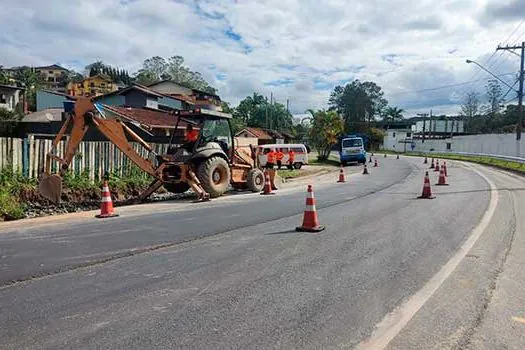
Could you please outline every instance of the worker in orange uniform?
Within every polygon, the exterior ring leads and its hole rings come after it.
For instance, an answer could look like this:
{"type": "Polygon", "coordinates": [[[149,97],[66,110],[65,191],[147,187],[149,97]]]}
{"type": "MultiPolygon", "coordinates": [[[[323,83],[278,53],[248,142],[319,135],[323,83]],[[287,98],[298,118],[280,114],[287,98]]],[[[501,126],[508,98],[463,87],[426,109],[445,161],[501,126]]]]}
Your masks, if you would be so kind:
{"type": "Polygon", "coordinates": [[[292,170],[293,169],[293,165],[295,158],[295,153],[291,147],[288,153],[289,158],[288,159],[288,169],[292,170]]]}
{"type": "Polygon", "coordinates": [[[276,160],[278,168],[278,170],[280,170],[282,165],[282,161],[284,157],[284,152],[283,154],[282,149],[277,149],[276,154],[276,160]]]}
{"type": "Polygon", "coordinates": [[[191,153],[194,147],[194,146],[198,139],[199,134],[198,130],[193,129],[193,127],[191,124],[187,124],[187,125],[184,136],[184,143],[183,147],[191,153]]]}
{"type": "Polygon", "coordinates": [[[267,159],[266,164],[266,168],[269,174],[271,186],[272,190],[277,190],[274,180],[275,180],[275,174],[276,172],[274,168],[275,167],[276,159],[276,152],[272,149],[266,149],[265,152],[267,159]]]}

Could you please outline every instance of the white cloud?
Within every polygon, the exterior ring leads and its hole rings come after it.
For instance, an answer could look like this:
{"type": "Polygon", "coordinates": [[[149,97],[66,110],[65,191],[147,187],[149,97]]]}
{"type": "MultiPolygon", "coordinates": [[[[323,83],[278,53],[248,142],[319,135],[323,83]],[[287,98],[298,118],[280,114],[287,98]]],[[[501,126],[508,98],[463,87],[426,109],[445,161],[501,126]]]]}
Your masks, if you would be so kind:
{"type": "MultiPolygon", "coordinates": [[[[374,81],[382,86],[390,102],[412,113],[433,108],[449,114],[457,111],[457,102],[463,92],[472,88],[483,91],[484,81],[448,89],[418,92],[433,87],[489,77],[474,66],[465,64],[466,57],[484,62],[500,42],[525,40],[525,24],[508,39],[520,21],[518,0],[446,0],[442,1],[380,0],[354,1],[338,0],[195,0],[56,0],[3,0],[0,15],[0,64],[6,66],[60,63],[80,70],[88,63],[99,60],[135,71],[146,57],[182,55],[192,69],[200,71],[211,84],[217,87],[222,98],[234,104],[254,91],[268,95],[272,92],[278,101],[285,103],[288,97],[292,113],[302,113],[308,108],[324,108],[332,87],[355,78],[374,81]]],[[[507,53],[497,53],[487,64],[498,74],[518,70],[517,58],[507,53]]]]}

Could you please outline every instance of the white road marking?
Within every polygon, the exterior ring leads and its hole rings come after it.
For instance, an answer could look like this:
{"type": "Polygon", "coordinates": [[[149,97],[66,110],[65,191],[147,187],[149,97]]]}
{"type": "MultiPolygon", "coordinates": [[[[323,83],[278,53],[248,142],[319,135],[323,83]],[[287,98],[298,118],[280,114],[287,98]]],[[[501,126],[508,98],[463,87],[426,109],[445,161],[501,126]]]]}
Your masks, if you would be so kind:
{"type": "Polygon", "coordinates": [[[469,237],[456,253],[422,288],[399,307],[385,317],[376,327],[370,338],[358,344],[356,349],[372,349],[377,350],[384,349],[395,338],[418,311],[432,296],[435,292],[453,272],[477,241],[489,224],[497,207],[499,196],[496,187],[492,181],[479,171],[468,164],[468,167],[479,175],[489,184],[491,196],[489,206],[478,225],[474,228],[469,237]]]}

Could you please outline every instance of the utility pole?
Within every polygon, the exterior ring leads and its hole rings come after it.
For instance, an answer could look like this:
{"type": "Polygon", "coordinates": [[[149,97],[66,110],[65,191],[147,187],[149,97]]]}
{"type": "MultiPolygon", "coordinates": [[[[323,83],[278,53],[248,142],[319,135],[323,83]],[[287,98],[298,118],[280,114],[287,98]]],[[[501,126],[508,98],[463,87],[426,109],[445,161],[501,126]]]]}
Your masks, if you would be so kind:
{"type": "Polygon", "coordinates": [[[273,127],[273,92],[271,92],[270,103],[270,129],[274,128],[273,127]]]}
{"type": "Polygon", "coordinates": [[[266,96],[266,103],[265,114],[266,124],[266,128],[269,129],[268,111],[268,100],[266,96]]]}
{"type": "Polygon", "coordinates": [[[521,136],[523,121],[523,99],[524,77],[524,72],[525,50],[525,42],[523,42],[518,46],[506,46],[504,47],[498,46],[497,50],[505,50],[510,51],[514,53],[513,49],[514,50],[521,49],[521,59],[519,75],[519,80],[518,101],[518,123],[516,129],[516,140],[519,141],[521,140],[521,136]]]}

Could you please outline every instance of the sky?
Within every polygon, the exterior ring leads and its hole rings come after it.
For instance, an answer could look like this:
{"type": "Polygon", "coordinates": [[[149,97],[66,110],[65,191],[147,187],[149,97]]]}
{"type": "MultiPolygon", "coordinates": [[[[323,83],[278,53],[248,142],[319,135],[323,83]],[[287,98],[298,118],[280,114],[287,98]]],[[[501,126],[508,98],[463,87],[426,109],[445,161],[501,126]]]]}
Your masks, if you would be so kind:
{"type": "MultiPolygon", "coordinates": [[[[474,90],[484,95],[484,84],[492,77],[473,64],[466,64],[465,59],[476,60],[512,86],[519,70],[519,57],[506,51],[494,51],[498,45],[511,45],[525,40],[525,0],[367,0],[363,1],[339,0],[77,0],[1,0],[0,23],[0,65],[6,66],[59,64],[82,72],[85,65],[98,60],[133,72],[140,68],[143,60],[149,57],[181,55],[191,69],[201,72],[206,80],[217,89],[220,97],[234,106],[245,97],[255,92],[268,96],[272,93],[277,101],[285,104],[288,98],[291,113],[300,115],[308,109],[327,108],[327,100],[334,87],[354,80],[373,81],[382,87],[389,104],[405,110],[405,117],[432,110],[433,114],[456,114],[466,93],[474,90]]],[[[511,91],[505,99],[512,99],[516,94],[511,91]]]]}

